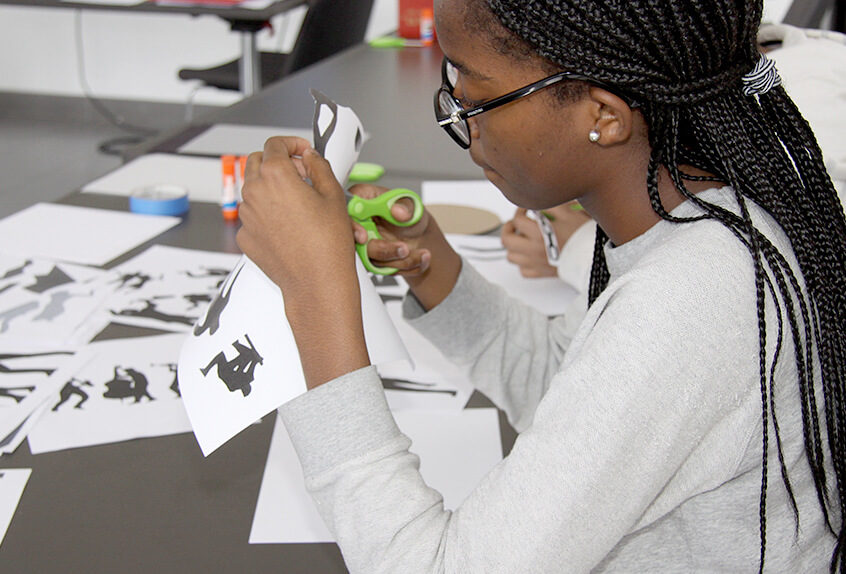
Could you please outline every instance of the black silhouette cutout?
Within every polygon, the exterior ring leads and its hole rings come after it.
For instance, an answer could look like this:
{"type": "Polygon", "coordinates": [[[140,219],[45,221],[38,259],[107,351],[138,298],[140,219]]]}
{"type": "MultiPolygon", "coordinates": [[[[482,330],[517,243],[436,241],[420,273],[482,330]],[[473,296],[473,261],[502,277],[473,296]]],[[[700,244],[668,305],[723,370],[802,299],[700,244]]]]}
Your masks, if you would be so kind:
{"type": "Polygon", "coordinates": [[[157,310],[157,305],[153,299],[142,299],[145,306],[141,309],[125,309],[118,311],[110,311],[112,315],[119,316],[141,317],[159,320],[165,322],[180,323],[191,326],[194,322],[194,318],[189,316],[170,314],[157,310]]]}
{"type": "Polygon", "coordinates": [[[13,387],[0,387],[0,398],[6,397],[11,398],[17,403],[19,403],[25,399],[28,395],[30,393],[35,390],[35,386],[17,386],[13,387]],[[27,391],[23,394],[16,394],[11,391],[27,391]]]}
{"type": "Polygon", "coordinates": [[[52,411],[57,411],[60,406],[70,399],[71,395],[76,395],[80,397],[80,399],[74,407],[76,409],[81,409],[83,404],[88,400],[89,396],[81,387],[84,386],[94,387],[89,381],[75,378],[71,378],[63,387],[60,392],[60,401],[52,409],[52,411]],[[74,382],[78,382],[79,386],[74,385],[74,382]]]}
{"type": "Polygon", "coordinates": [[[134,399],[133,403],[139,403],[145,396],[149,401],[156,400],[147,392],[148,380],[144,374],[130,367],[125,367],[115,366],[113,378],[105,383],[107,390],[103,395],[104,398],[112,398],[123,399],[132,397],[134,399]]]}
{"type": "Polygon", "coordinates": [[[116,281],[119,282],[118,289],[124,288],[133,289],[139,289],[152,279],[151,275],[139,272],[132,273],[126,273],[120,276],[116,281]]]}
{"type": "Polygon", "coordinates": [[[206,367],[199,369],[205,377],[213,366],[217,365],[218,378],[224,382],[230,392],[241,391],[245,397],[251,392],[251,384],[254,379],[254,370],[259,364],[263,364],[263,357],[259,355],[248,335],[246,333],[247,346],[236,340],[231,345],[238,351],[238,355],[228,362],[222,350],[210,361],[206,367]]]}
{"type": "Polygon", "coordinates": [[[52,374],[56,369],[52,367],[42,368],[16,368],[7,366],[3,361],[40,356],[47,356],[60,354],[67,355],[73,354],[72,352],[66,351],[56,351],[54,352],[32,353],[31,354],[15,353],[0,354],[0,373],[23,373],[42,372],[48,375],[52,374]]]}
{"type": "Polygon", "coordinates": [[[34,262],[31,260],[26,260],[23,264],[18,267],[10,269],[4,273],[0,280],[6,279],[17,276],[22,274],[26,267],[30,266],[34,262]]]}
{"type": "Polygon", "coordinates": [[[26,287],[27,290],[37,293],[42,293],[54,287],[65,284],[74,282],[72,278],[56,266],[53,267],[50,272],[44,275],[37,275],[35,278],[35,283],[26,287]]]}
{"type": "Polygon", "coordinates": [[[176,395],[181,397],[181,393],[179,388],[177,370],[177,363],[165,363],[161,364],[155,364],[151,366],[166,366],[169,370],[174,375],[172,383],[169,387],[176,395]]]}
{"type": "Polygon", "coordinates": [[[382,377],[383,388],[387,390],[398,390],[416,392],[437,393],[448,394],[453,396],[457,396],[457,391],[448,389],[437,389],[427,388],[435,386],[433,383],[424,383],[392,378],[382,377]]]}
{"type": "Polygon", "coordinates": [[[208,308],[205,316],[201,322],[194,326],[193,333],[194,337],[199,336],[208,329],[210,335],[214,334],[220,326],[220,317],[223,311],[228,304],[232,289],[238,276],[243,268],[244,262],[241,262],[241,265],[231,273],[224,283],[221,289],[212,301],[208,308]]]}

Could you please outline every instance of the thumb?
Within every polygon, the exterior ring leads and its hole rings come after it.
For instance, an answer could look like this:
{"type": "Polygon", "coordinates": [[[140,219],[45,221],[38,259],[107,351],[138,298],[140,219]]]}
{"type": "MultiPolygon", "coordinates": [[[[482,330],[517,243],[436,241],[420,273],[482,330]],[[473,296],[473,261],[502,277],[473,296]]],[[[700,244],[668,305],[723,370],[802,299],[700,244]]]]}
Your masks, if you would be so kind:
{"type": "Polygon", "coordinates": [[[313,188],[323,194],[331,192],[337,192],[341,187],[334,174],[328,161],[323,158],[315,149],[309,148],[303,153],[302,158],[307,177],[311,180],[313,188]]]}

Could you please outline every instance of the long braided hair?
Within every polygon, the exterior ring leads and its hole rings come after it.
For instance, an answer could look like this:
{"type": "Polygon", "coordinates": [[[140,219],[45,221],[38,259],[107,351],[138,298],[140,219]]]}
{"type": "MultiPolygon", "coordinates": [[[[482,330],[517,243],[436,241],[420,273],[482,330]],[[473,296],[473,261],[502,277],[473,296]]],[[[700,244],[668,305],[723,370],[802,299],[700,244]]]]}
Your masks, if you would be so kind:
{"type": "MultiPolygon", "coordinates": [[[[846,573],[846,491],[846,261],[846,222],[841,204],[823,165],[822,155],[812,131],[779,83],[763,93],[744,95],[742,78],[762,59],[755,43],[762,11],[762,0],[467,0],[464,12],[469,24],[486,31],[493,48],[513,56],[538,55],[558,69],[577,72],[611,86],[638,102],[648,126],[651,155],[646,177],[649,198],[654,211],[664,219],[678,223],[711,218],[725,225],[749,251],[754,266],[758,313],[760,390],[763,423],[759,569],[763,571],[766,546],[767,459],[772,425],[782,476],[798,524],[798,511],[782,453],[772,380],[784,337],[792,336],[801,402],[805,448],[824,518],[837,539],[830,570],[846,573]],[[740,212],[736,214],[706,202],[689,192],[684,182],[699,179],[682,171],[683,164],[701,168],[733,187],[740,212]],[[802,276],[795,274],[787,260],[753,224],[748,209],[748,199],[765,209],[781,226],[792,245],[802,276]],[[704,215],[683,219],[674,217],[665,210],[658,195],[658,172],[666,167],[678,191],[701,208],[704,215]],[[767,293],[775,303],[777,328],[773,359],[767,357],[765,299],[767,293]],[[828,495],[832,481],[825,471],[827,449],[833,471],[835,499],[828,495]],[[484,26],[492,15],[499,26],[484,26]],[[814,391],[822,387],[822,398],[814,391]]],[[[608,237],[599,229],[588,297],[592,303],[610,280],[602,249],[608,237]]]]}

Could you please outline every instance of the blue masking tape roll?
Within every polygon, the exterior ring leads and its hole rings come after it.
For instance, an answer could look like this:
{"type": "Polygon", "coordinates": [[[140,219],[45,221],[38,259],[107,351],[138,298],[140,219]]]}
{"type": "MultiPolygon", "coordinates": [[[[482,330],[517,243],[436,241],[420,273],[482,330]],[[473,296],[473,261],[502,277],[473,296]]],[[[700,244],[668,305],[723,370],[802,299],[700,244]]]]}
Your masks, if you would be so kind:
{"type": "Polygon", "coordinates": [[[188,192],[186,188],[176,185],[160,184],[146,187],[131,193],[129,200],[130,211],[141,214],[158,215],[178,216],[187,212],[189,208],[188,192]]]}

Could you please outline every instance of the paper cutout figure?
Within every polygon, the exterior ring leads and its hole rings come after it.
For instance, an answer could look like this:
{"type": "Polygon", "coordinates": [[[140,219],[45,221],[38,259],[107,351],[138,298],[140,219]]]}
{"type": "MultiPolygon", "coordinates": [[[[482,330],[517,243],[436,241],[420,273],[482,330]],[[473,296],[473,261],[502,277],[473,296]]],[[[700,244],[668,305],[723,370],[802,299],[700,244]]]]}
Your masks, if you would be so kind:
{"type": "MultiPolygon", "coordinates": [[[[205,456],[263,416],[307,390],[296,345],[285,315],[283,296],[279,288],[249,258],[241,257],[182,347],[178,368],[179,389],[196,437],[205,456]],[[239,352],[238,356],[228,359],[224,351],[233,347],[239,352]]],[[[339,182],[344,184],[361,148],[363,129],[358,118],[351,109],[336,104],[321,94],[313,92],[315,99],[315,149],[323,152],[339,182]]],[[[367,273],[356,256],[366,343],[372,364],[408,359],[408,354],[367,273]]]]}
{"type": "Polygon", "coordinates": [[[148,274],[139,272],[134,272],[132,273],[127,273],[120,276],[116,281],[119,283],[118,288],[135,289],[141,289],[146,283],[152,279],[152,276],[148,274]]]}
{"type": "Polygon", "coordinates": [[[2,277],[0,277],[0,280],[2,280],[17,276],[22,274],[25,269],[33,263],[33,261],[28,259],[24,263],[17,267],[12,268],[6,271],[2,277]]]}
{"type": "Polygon", "coordinates": [[[142,373],[130,367],[114,366],[114,377],[105,383],[107,390],[103,395],[104,398],[116,398],[122,400],[126,398],[134,398],[134,403],[140,402],[142,398],[146,398],[150,401],[156,400],[149,393],[147,389],[149,384],[146,376],[142,373]]]}
{"type": "Polygon", "coordinates": [[[169,387],[177,396],[181,397],[181,393],[179,389],[177,370],[177,362],[170,363],[156,364],[151,366],[163,366],[167,367],[170,372],[173,373],[173,381],[169,387]]]}
{"type": "Polygon", "coordinates": [[[69,283],[74,281],[69,275],[56,266],[53,266],[50,272],[44,275],[36,275],[34,284],[26,287],[27,290],[37,293],[42,293],[52,288],[69,283]]]}
{"type": "Polygon", "coordinates": [[[52,411],[57,411],[61,405],[68,401],[73,395],[77,395],[79,397],[79,401],[74,406],[75,409],[81,409],[83,404],[89,399],[89,395],[80,387],[85,386],[93,387],[92,383],[87,380],[82,380],[75,378],[71,378],[62,388],[60,392],[60,400],[52,409],[52,411]],[[74,382],[79,383],[79,386],[75,385],[74,382]]]}
{"type": "Polygon", "coordinates": [[[158,304],[152,299],[141,300],[145,306],[140,309],[123,309],[119,311],[110,311],[111,314],[117,316],[142,317],[162,321],[168,323],[178,323],[191,326],[194,322],[194,318],[190,316],[170,314],[158,310],[158,304]]]}
{"type": "Polygon", "coordinates": [[[416,392],[423,392],[447,394],[452,396],[456,396],[458,391],[455,389],[444,389],[430,388],[436,385],[433,383],[426,383],[382,376],[383,388],[391,390],[398,390],[416,392]]]}
{"type": "Polygon", "coordinates": [[[0,314],[0,333],[6,332],[10,327],[12,321],[38,308],[39,304],[36,300],[16,306],[1,313],[0,314]]]}
{"type": "Polygon", "coordinates": [[[217,354],[204,368],[200,369],[205,377],[212,367],[216,365],[219,379],[225,383],[230,392],[240,390],[245,397],[250,393],[256,367],[264,362],[263,358],[258,352],[246,332],[244,336],[247,341],[247,346],[236,340],[231,344],[238,353],[233,359],[227,360],[223,351],[217,354]]]}
{"type": "Polygon", "coordinates": [[[17,368],[8,366],[4,361],[13,361],[16,359],[22,359],[41,356],[64,355],[69,355],[73,353],[66,351],[50,351],[52,352],[34,353],[10,353],[0,354],[0,373],[26,373],[41,372],[47,375],[51,374],[55,371],[55,367],[35,367],[17,368]]]}
{"type": "Polygon", "coordinates": [[[193,336],[198,337],[208,330],[210,335],[214,335],[219,327],[220,321],[220,317],[228,302],[230,297],[232,288],[240,273],[244,265],[243,259],[230,274],[224,282],[216,297],[212,301],[201,323],[197,324],[193,330],[193,336]]]}
{"type": "Polygon", "coordinates": [[[14,387],[0,387],[0,398],[4,398],[4,397],[13,399],[17,403],[19,403],[27,397],[29,393],[35,390],[35,386],[18,386],[14,387]],[[22,394],[17,394],[12,391],[26,391],[22,394]]]}

